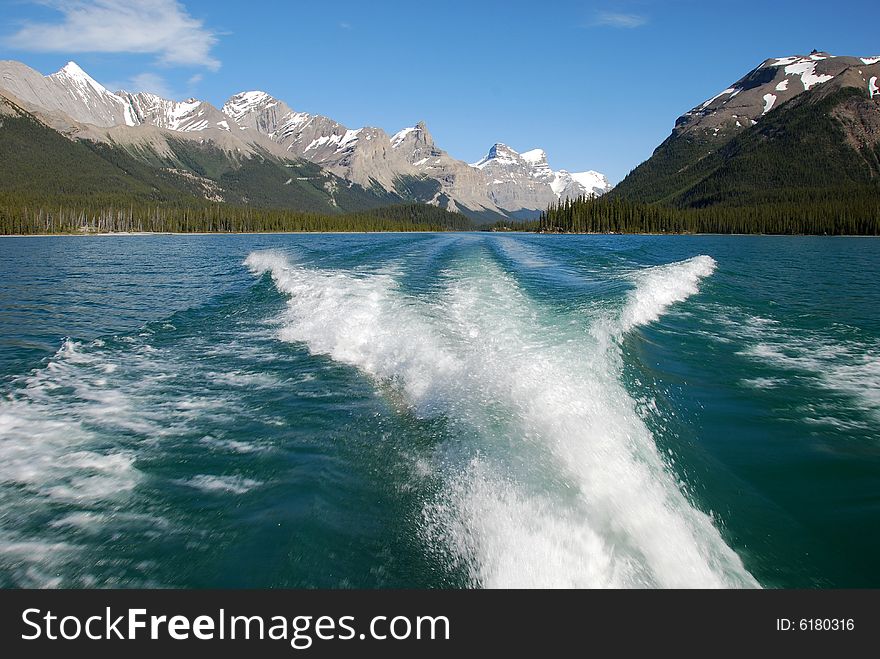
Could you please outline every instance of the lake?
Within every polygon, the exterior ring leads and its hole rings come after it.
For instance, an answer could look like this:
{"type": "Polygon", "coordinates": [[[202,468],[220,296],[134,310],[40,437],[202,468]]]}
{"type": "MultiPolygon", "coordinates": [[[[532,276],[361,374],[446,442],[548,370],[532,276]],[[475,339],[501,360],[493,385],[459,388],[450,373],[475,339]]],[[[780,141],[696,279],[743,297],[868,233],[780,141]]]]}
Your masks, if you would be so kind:
{"type": "Polygon", "coordinates": [[[713,236],[563,236],[465,233],[457,234],[345,234],[0,238],[0,585],[36,587],[854,587],[880,587],[880,250],[880,240],[856,238],[713,236]]]}

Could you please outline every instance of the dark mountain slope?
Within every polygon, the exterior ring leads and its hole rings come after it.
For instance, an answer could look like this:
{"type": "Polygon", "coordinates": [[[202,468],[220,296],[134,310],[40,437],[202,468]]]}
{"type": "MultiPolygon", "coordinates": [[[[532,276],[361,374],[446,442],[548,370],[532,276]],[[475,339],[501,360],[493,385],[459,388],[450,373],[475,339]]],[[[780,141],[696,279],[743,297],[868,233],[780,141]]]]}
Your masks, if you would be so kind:
{"type": "Polygon", "coordinates": [[[681,208],[701,208],[716,205],[741,206],[766,203],[807,201],[812,198],[846,197],[877,194],[880,190],[880,95],[872,91],[880,65],[859,62],[842,68],[839,61],[821,84],[810,78],[801,92],[791,96],[791,89],[800,83],[796,77],[758,76],[767,63],[740,81],[745,89],[747,81],[756,96],[763,92],[764,108],[755,120],[732,112],[723,102],[714,113],[698,108],[680,118],[672,135],[657,148],[651,158],[631,172],[610,195],[633,202],[666,204],[681,208]],[[790,98],[778,105],[772,91],[783,86],[790,98]],[[741,125],[731,128],[731,120],[741,125]]]}

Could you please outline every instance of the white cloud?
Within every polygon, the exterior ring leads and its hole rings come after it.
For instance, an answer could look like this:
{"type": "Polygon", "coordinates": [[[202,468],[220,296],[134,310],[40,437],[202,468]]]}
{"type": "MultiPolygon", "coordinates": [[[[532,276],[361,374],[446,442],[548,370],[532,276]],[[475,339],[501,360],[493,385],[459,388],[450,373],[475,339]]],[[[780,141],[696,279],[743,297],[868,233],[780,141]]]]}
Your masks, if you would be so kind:
{"type": "Polygon", "coordinates": [[[166,98],[175,98],[175,95],[168,85],[163,77],[154,73],[146,72],[132,77],[125,86],[126,91],[137,92],[148,92],[166,98]]]}
{"type": "Polygon", "coordinates": [[[215,71],[221,64],[210,52],[218,40],[216,34],[204,26],[202,21],[191,16],[178,0],[45,0],[39,3],[55,9],[64,16],[59,22],[51,23],[26,22],[17,32],[4,38],[3,42],[8,47],[37,52],[84,53],[89,52],[156,54],[161,64],[172,65],[203,66],[215,71]]]}
{"type": "Polygon", "coordinates": [[[195,74],[188,79],[188,85],[193,86],[198,85],[205,77],[201,74],[195,74]]]}
{"type": "Polygon", "coordinates": [[[599,12],[593,24],[599,26],[603,26],[632,29],[645,25],[648,21],[647,17],[642,15],[636,14],[609,12],[599,12]]]}
{"type": "Polygon", "coordinates": [[[350,23],[346,22],[342,22],[338,24],[340,28],[345,30],[349,30],[353,27],[350,23]]]}

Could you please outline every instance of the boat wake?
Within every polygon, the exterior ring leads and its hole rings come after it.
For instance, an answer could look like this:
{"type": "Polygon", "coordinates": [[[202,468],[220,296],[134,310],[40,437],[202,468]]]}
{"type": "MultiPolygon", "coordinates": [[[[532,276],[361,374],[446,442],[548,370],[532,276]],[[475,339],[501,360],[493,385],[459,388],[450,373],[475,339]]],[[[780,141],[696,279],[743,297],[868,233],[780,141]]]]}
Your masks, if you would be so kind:
{"type": "Polygon", "coordinates": [[[426,543],[463,569],[476,587],[758,587],[709,516],[692,504],[657,448],[651,432],[636,410],[637,404],[622,383],[622,337],[635,329],[659,319],[671,306],[697,293],[702,280],[713,272],[716,263],[707,255],[632,273],[631,290],[621,306],[572,315],[553,312],[526,295],[513,276],[484,254],[457,261],[443,273],[440,293],[429,299],[408,296],[392,275],[326,271],[298,266],[279,252],[253,252],[244,263],[258,276],[269,272],[277,288],[289,298],[279,337],[306,346],[309,351],[351,366],[399,392],[414,414],[423,417],[441,416],[449,423],[450,435],[429,459],[431,475],[443,483],[441,491],[424,504],[422,532],[426,543]]]}

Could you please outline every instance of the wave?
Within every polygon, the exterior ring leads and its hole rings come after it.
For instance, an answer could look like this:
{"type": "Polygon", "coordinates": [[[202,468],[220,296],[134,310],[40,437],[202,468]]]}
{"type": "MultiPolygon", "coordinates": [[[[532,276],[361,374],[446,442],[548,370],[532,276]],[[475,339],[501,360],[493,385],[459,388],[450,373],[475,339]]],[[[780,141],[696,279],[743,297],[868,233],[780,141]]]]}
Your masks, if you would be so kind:
{"type": "Polygon", "coordinates": [[[700,255],[687,260],[667,265],[652,267],[636,272],[633,276],[635,285],[619,318],[619,329],[625,333],[638,326],[646,325],[659,319],[671,305],[685,300],[698,292],[700,281],[714,273],[717,264],[710,256],[700,255]]]}
{"type": "MultiPolygon", "coordinates": [[[[0,399],[0,503],[5,511],[0,520],[0,584],[35,587],[96,585],[83,559],[96,537],[109,545],[124,530],[132,538],[145,538],[167,521],[158,515],[134,513],[132,509],[151,505],[139,499],[138,490],[152,480],[139,464],[186,445],[187,438],[198,442],[205,450],[236,455],[263,449],[258,443],[229,442],[222,434],[233,413],[240,418],[248,413],[237,406],[235,396],[241,389],[270,386],[269,378],[234,369],[221,373],[199,363],[188,350],[204,353],[196,343],[187,349],[178,341],[170,348],[155,348],[153,331],[147,328],[133,335],[89,342],[65,341],[60,349],[41,367],[15,380],[0,399]]],[[[202,475],[185,484],[202,492],[237,495],[259,485],[256,481],[228,474],[219,476],[202,475]]],[[[106,562],[112,550],[107,546],[101,560],[106,562]]],[[[169,323],[170,336],[177,336],[169,323]]]]}
{"type": "Polygon", "coordinates": [[[831,342],[822,337],[795,337],[778,333],[766,333],[762,340],[740,353],[765,364],[771,364],[779,369],[806,374],[823,389],[842,394],[857,401],[859,408],[867,411],[876,418],[880,418],[880,352],[877,347],[860,344],[831,342]]]}
{"type": "MultiPolygon", "coordinates": [[[[0,402],[0,500],[6,513],[0,523],[0,562],[16,585],[55,586],[63,583],[57,575],[60,564],[73,560],[80,548],[74,542],[56,540],[28,528],[28,520],[48,517],[48,525],[54,529],[51,511],[78,509],[84,516],[93,507],[116,507],[135,487],[141,478],[131,449],[117,443],[108,443],[100,434],[99,427],[111,423],[118,424],[122,432],[143,428],[142,421],[131,414],[127,398],[117,389],[105,385],[119,365],[83,349],[82,344],[67,340],[45,367],[24,378],[17,389],[0,402]],[[19,551],[23,547],[34,548],[26,552],[19,551]]],[[[96,526],[100,521],[97,516],[89,520],[96,526]]],[[[100,350],[100,340],[95,347],[100,350]]]]}
{"type": "Polygon", "coordinates": [[[457,262],[443,274],[443,289],[429,301],[408,296],[391,275],[316,270],[298,266],[278,252],[254,252],[244,262],[257,275],[269,272],[278,289],[289,297],[279,338],[303,344],[314,354],[328,355],[398,389],[416,415],[445,417],[453,435],[431,459],[433,472],[445,484],[440,495],[425,504],[423,532],[427,542],[466,570],[474,585],[491,587],[734,587],[758,585],[707,515],[692,505],[659,453],[650,432],[621,381],[622,362],[619,339],[629,331],[658,319],[670,306],[696,293],[701,280],[712,273],[716,264],[707,256],[633,273],[633,288],[619,313],[600,312],[586,325],[547,312],[522,291],[515,280],[485,256],[457,262]]]}
{"type": "Polygon", "coordinates": [[[837,418],[842,410],[846,413],[866,413],[871,424],[880,418],[880,344],[857,328],[837,323],[823,329],[803,329],[775,319],[751,314],[735,307],[711,304],[701,314],[702,322],[715,327],[709,334],[713,339],[741,345],[737,353],[770,371],[766,376],[741,380],[741,386],[758,389],[770,389],[798,385],[820,390],[825,399],[812,397],[811,407],[827,408],[824,412],[808,409],[803,410],[814,416],[803,419],[808,422],[821,421],[847,428],[851,427],[852,418],[837,418]]]}

